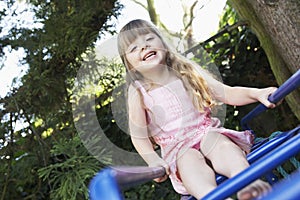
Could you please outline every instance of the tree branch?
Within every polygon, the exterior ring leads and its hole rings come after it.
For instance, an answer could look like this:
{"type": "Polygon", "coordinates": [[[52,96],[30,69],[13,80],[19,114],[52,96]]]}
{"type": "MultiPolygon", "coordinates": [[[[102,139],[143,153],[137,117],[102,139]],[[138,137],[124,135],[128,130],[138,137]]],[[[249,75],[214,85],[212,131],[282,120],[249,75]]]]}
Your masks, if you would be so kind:
{"type": "Polygon", "coordinates": [[[191,28],[192,23],[194,19],[194,10],[198,2],[199,1],[195,1],[192,5],[190,9],[189,16],[190,16],[189,19],[188,23],[183,25],[186,27],[184,27],[184,31],[186,31],[190,26],[191,28]]]}
{"type": "Polygon", "coordinates": [[[199,43],[193,47],[184,52],[184,55],[188,55],[187,54],[192,52],[202,47],[206,44],[212,41],[214,41],[225,33],[230,32],[234,29],[235,29],[240,26],[247,26],[248,24],[248,22],[246,21],[240,21],[230,26],[227,26],[223,28],[216,34],[204,41],[199,43]]]}
{"type": "Polygon", "coordinates": [[[148,10],[148,7],[137,0],[133,0],[131,1],[139,5],[145,9],[148,10]]]}

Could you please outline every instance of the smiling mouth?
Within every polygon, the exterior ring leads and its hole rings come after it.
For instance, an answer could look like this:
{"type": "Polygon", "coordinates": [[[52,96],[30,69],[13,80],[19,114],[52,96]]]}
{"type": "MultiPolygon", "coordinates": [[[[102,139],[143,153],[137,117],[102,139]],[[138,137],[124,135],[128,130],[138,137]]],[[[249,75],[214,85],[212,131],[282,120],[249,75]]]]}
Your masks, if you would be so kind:
{"type": "Polygon", "coordinates": [[[156,55],[156,52],[154,51],[152,51],[148,53],[143,57],[143,61],[144,61],[151,57],[156,55]]]}

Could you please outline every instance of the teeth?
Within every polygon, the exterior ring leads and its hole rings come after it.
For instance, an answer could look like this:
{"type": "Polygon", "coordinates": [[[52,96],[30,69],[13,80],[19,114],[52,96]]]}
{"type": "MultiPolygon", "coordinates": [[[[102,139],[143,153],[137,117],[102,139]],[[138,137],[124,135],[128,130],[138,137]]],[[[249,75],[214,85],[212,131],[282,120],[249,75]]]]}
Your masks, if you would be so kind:
{"type": "Polygon", "coordinates": [[[145,60],[150,57],[156,54],[155,52],[151,52],[145,56],[143,60],[145,60]]]}

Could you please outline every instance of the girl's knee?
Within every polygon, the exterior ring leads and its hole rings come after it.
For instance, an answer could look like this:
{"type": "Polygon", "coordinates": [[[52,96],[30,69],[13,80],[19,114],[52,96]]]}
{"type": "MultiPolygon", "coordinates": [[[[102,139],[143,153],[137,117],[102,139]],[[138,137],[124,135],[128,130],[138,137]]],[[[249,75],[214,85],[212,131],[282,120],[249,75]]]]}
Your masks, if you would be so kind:
{"type": "Polygon", "coordinates": [[[220,152],[222,152],[225,150],[235,149],[239,148],[238,146],[227,137],[219,133],[215,132],[208,132],[202,140],[200,148],[202,152],[205,156],[209,156],[209,154],[220,152]]]}
{"type": "Polygon", "coordinates": [[[179,165],[179,166],[183,164],[190,163],[192,161],[197,160],[201,160],[205,161],[205,159],[201,152],[197,150],[192,148],[187,148],[189,149],[181,150],[179,151],[177,159],[177,165],[179,165]]]}

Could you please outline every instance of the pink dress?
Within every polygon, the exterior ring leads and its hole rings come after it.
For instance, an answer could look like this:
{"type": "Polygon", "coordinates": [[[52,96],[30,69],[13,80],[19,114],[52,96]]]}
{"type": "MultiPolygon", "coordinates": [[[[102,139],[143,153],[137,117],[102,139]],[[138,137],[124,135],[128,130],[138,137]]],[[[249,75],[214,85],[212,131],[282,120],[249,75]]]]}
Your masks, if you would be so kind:
{"type": "Polygon", "coordinates": [[[178,152],[183,149],[193,148],[200,149],[200,143],[203,136],[211,131],[215,131],[227,136],[246,152],[249,152],[253,143],[253,137],[250,131],[245,131],[241,132],[228,129],[221,127],[219,119],[211,117],[209,109],[202,113],[195,108],[183,85],[182,81],[179,79],[164,86],[148,91],[146,91],[139,81],[135,81],[135,84],[142,94],[144,103],[147,109],[146,115],[148,124],[149,135],[151,135],[156,143],[161,147],[161,157],[170,165],[170,178],[175,191],[181,194],[188,194],[177,172],[176,160],[178,155],[178,152]]]}

